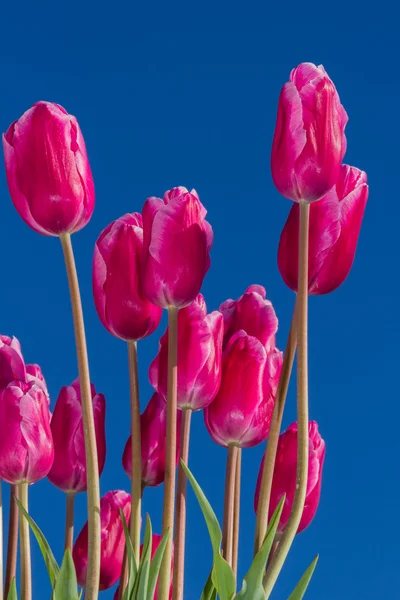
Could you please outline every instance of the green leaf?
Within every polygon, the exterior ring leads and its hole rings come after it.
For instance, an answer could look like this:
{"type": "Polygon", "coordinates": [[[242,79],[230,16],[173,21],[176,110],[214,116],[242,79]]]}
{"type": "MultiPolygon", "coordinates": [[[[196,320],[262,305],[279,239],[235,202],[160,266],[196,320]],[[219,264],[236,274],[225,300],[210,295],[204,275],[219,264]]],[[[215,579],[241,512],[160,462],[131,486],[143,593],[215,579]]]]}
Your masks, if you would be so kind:
{"type": "Polygon", "coordinates": [[[13,579],[8,593],[7,600],[18,600],[17,589],[16,584],[16,580],[14,577],[13,579]]]}
{"type": "Polygon", "coordinates": [[[194,477],[181,459],[181,464],[188,478],[199,503],[204,516],[209,533],[214,555],[213,561],[212,582],[216,589],[221,600],[231,600],[234,596],[236,589],[235,577],[231,567],[222,556],[220,550],[222,535],[218,521],[212,508],[194,477]]]}
{"type": "Polygon", "coordinates": [[[128,580],[123,596],[123,600],[131,600],[133,590],[135,581],[137,576],[137,564],[135,555],[130,534],[124,514],[121,508],[120,510],[120,514],[123,526],[125,538],[127,555],[128,559],[128,580]]]}
{"type": "Polygon", "coordinates": [[[148,589],[147,600],[154,600],[155,590],[160,569],[166,546],[170,533],[169,529],[164,535],[157,548],[151,561],[149,574],[148,585],[148,589]]]}
{"type": "Polygon", "coordinates": [[[137,600],[147,600],[148,581],[149,577],[150,560],[152,549],[152,527],[149,515],[146,515],[146,524],[144,540],[142,553],[138,571],[138,587],[137,600]]]}
{"type": "Polygon", "coordinates": [[[78,600],[78,594],[77,581],[74,563],[72,557],[70,550],[66,549],[60,571],[57,577],[54,592],[54,600],[78,600]]]}
{"type": "Polygon", "coordinates": [[[273,515],[269,523],[263,544],[254,558],[252,563],[244,579],[241,591],[236,595],[235,599],[248,600],[265,600],[265,593],[262,583],[266,565],[268,558],[276,533],[285,500],[285,496],[283,496],[275,510],[273,515]]]}
{"type": "Polygon", "coordinates": [[[212,581],[212,571],[211,571],[204,588],[201,596],[200,600],[216,600],[217,596],[217,591],[212,581]]]}
{"type": "Polygon", "coordinates": [[[307,569],[298,583],[296,587],[288,599],[289,600],[302,600],[306,591],[313,574],[315,568],[318,561],[319,555],[317,555],[311,564],[307,569]]]}

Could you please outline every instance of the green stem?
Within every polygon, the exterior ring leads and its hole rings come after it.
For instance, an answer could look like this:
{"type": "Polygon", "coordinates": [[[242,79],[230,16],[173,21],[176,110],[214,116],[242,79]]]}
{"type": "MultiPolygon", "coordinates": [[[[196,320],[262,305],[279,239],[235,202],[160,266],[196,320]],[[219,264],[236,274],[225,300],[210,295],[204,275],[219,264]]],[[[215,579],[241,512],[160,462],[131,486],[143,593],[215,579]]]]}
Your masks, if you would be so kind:
{"type": "Polygon", "coordinates": [[[68,549],[72,552],[73,543],[74,525],[74,508],[75,492],[70,492],[66,494],[66,524],[65,537],[64,550],[68,549]]]}
{"type": "Polygon", "coordinates": [[[10,497],[9,520],[7,550],[7,562],[6,569],[5,588],[4,592],[7,599],[9,592],[12,581],[16,576],[17,557],[18,545],[18,509],[14,498],[18,498],[18,485],[10,485],[10,497]]]}
{"type": "MultiPolygon", "coordinates": [[[[20,556],[21,596],[21,600],[32,600],[32,580],[31,565],[30,542],[30,538],[29,523],[20,510],[20,556]]],[[[28,513],[28,483],[19,483],[19,498],[22,506],[28,513]]]]}
{"type": "Polygon", "coordinates": [[[234,506],[235,486],[236,467],[238,452],[238,447],[230,445],[228,449],[225,484],[224,505],[224,513],[222,539],[222,554],[226,561],[232,566],[233,534],[234,506]]]}
{"type": "Polygon", "coordinates": [[[242,450],[243,449],[239,448],[237,458],[235,480],[234,505],[233,535],[232,565],[232,568],[236,578],[237,576],[238,557],[239,543],[239,536],[240,514],[240,506],[241,484],[241,472],[242,454],[242,450]]]}
{"type": "Polygon", "coordinates": [[[142,486],[141,473],[142,475],[141,455],[140,407],[139,396],[138,374],[137,344],[135,341],[128,342],[128,356],[130,387],[131,427],[132,460],[131,471],[131,502],[130,533],[137,562],[139,561],[140,547],[141,507],[142,486]]]}

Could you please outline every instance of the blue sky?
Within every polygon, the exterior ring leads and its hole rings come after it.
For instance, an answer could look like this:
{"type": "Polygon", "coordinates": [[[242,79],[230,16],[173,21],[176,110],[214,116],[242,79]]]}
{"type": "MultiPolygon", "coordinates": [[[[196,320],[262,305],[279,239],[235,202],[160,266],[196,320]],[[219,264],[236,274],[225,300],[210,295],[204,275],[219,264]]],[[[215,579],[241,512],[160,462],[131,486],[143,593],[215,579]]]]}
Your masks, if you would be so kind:
{"type": "MultiPolygon", "coordinates": [[[[202,288],[210,311],[228,297],[238,297],[251,282],[264,284],[280,320],[278,343],[284,348],[294,297],[281,280],[276,263],[277,243],[291,203],[275,191],[269,169],[269,156],[279,92],[292,67],[305,60],[323,64],[335,82],[349,117],[347,162],[369,173],[370,195],[354,267],[346,283],[334,294],[310,300],[310,409],[327,444],[321,504],[313,524],[297,538],[272,599],[283,600],[317,552],[321,556],[307,599],[312,600],[370,600],[394,598],[400,586],[397,539],[399,535],[397,458],[400,452],[398,391],[395,376],[398,369],[398,224],[400,216],[398,182],[399,96],[397,22],[387,1],[370,10],[359,1],[328,4],[312,1],[308,3],[223,2],[219,3],[83,3],[8,3],[2,6],[0,124],[2,131],[36,100],[57,101],[78,118],[86,141],[96,185],[97,206],[90,224],[73,238],[81,282],[93,384],[107,396],[108,455],[100,489],[130,488],[120,462],[128,431],[129,410],[125,344],[113,338],[100,326],[91,297],[91,264],[94,241],[107,224],[124,213],[140,210],[145,198],[177,185],[196,188],[208,212],[215,234],[211,269],[202,288]]],[[[68,293],[59,241],[33,233],[13,210],[1,166],[0,187],[2,282],[0,298],[0,331],[20,338],[26,359],[41,364],[54,402],[60,388],[77,377],[68,293]]],[[[190,465],[220,518],[222,514],[225,450],[213,444],[206,432],[200,413],[193,420],[190,465]]],[[[185,600],[198,600],[210,566],[211,555],[207,532],[194,498],[190,494],[185,600]]],[[[61,557],[64,521],[64,495],[45,481],[31,487],[31,512],[45,532],[57,556],[61,557]]],[[[243,493],[239,568],[242,576],[250,563],[254,531],[253,494],[262,446],[244,452],[243,493]]],[[[142,405],[150,398],[147,370],[164,327],[139,346],[142,405]]],[[[47,597],[47,579],[37,547],[33,541],[34,599],[47,597]]],[[[144,510],[150,513],[156,531],[160,530],[162,487],[145,493],[144,510]]],[[[290,388],[285,426],[295,419],[294,385],[290,388]]],[[[85,496],[78,498],[76,519],[78,530],[85,520],[85,496]]],[[[100,597],[109,600],[113,594],[105,592],[100,597]]]]}

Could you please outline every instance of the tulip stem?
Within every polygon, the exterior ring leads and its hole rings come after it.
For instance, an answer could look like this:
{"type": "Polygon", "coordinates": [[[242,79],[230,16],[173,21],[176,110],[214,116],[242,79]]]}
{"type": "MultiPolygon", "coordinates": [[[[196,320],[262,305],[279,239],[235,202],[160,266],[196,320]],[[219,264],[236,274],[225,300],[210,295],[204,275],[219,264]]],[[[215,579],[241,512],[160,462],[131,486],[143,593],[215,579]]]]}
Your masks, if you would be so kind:
{"type": "Polygon", "coordinates": [[[0,600],[3,600],[3,559],[4,561],[3,552],[3,513],[2,490],[2,484],[0,480],[0,600]]]}
{"type": "Polygon", "coordinates": [[[237,578],[238,557],[239,541],[240,508],[241,482],[241,473],[242,453],[242,449],[240,448],[238,449],[237,458],[235,480],[234,505],[233,539],[232,564],[232,568],[235,574],[235,578],[237,578]]]}
{"type": "Polygon", "coordinates": [[[75,492],[70,492],[66,494],[66,524],[65,539],[64,550],[68,549],[72,552],[73,543],[74,525],[74,508],[75,492]]]}
{"type": "Polygon", "coordinates": [[[130,533],[133,547],[137,563],[139,563],[140,545],[141,511],[142,482],[141,447],[140,410],[139,391],[137,349],[137,345],[136,341],[128,341],[128,355],[130,390],[131,424],[131,444],[132,454],[131,477],[131,504],[130,533]]]}
{"type": "MultiPolygon", "coordinates": [[[[176,504],[176,518],[174,540],[174,553],[173,596],[174,600],[183,600],[184,582],[185,544],[186,522],[186,503],[187,481],[186,473],[179,463],[178,472],[177,497],[176,504]]],[[[182,412],[182,419],[180,445],[180,459],[188,466],[191,417],[192,415],[192,409],[184,409],[182,412]]]]}
{"type": "Polygon", "coordinates": [[[83,418],[87,479],[88,519],[88,556],[87,575],[85,593],[85,600],[97,600],[99,588],[100,566],[100,496],[98,463],[90,378],[83,314],[78,279],[70,234],[62,234],[60,238],[64,256],[70,292],[76,347],[82,406],[82,414],[83,418]]]}
{"type": "Polygon", "coordinates": [[[225,485],[224,506],[223,532],[222,543],[222,555],[232,567],[233,532],[234,508],[235,485],[236,467],[238,452],[238,447],[230,445],[228,448],[225,485]]]}
{"type": "MultiPolygon", "coordinates": [[[[21,562],[20,566],[21,584],[21,600],[31,600],[32,596],[32,580],[31,565],[30,542],[30,534],[28,521],[20,510],[20,558],[21,562]]],[[[22,506],[28,513],[28,483],[19,483],[19,498],[22,506]]]]}
{"type": "Polygon", "coordinates": [[[293,365],[297,342],[296,327],[296,303],[295,305],[291,325],[286,345],[276,398],[269,431],[267,443],[260,490],[256,522],[256,528],[254,548],[254,555],[258,552],[264,541],[268,525],[269,508],[275,462],[281,427],[285,403],[293,365]]]}
{"type": "Polygon", "coordinates": [[[6,573],[4,594],[6,599],[7,599],[12,581],[16,576],[18,541],[18,509],[14,498],[18,498],[18,487],[15,485],[10,485],[10,497],[9,520],[8,534],[7,551],[7,558],[6,573]]]}
{"type": "Polygon", "coordinates": [[[297,367],[297,411],[298,433],[296,488],[292,510],[290,517],[275,555],[267,572],[264,584],[266,598],[269,598],[294,539],[299,526],[305,504],[308,476],[309,439],[308,422],[308,341],[307,337],[308,327],[308,257],[309,235],[309,217],[310,207],[308,203],[300,202],[299,256],[297,306],[296,310],[298,350],[297,367]]]}
{"type": "Polygon", "coordinates": [[[177,412],[177,359],[178,351],[177,346],[178,324],[178,310],[175,306],[168,309],[168,372],[166,442],[166,462],[164,492],[163,519],[162,528],[163,536],[169,530],[169,535],[160,571],[159,577],[158,600],[169,600],[172,551],[172,535],[174,524],[175,487],[176,469],[177,412]]]}

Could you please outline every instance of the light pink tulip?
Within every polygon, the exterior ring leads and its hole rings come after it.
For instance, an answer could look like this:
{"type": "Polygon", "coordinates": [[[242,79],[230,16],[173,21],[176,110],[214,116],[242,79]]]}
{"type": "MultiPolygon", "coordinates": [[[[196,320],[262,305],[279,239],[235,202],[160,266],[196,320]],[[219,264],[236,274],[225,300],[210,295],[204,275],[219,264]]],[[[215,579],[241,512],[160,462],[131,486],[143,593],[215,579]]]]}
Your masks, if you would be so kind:
{"type": "Polygon", "coordinates": [[[19,342],[16,337],[11,338],[4,335],[0,335],[0,390],[5,388],[10,383],[15,380],[26,381],[26,369],[19,342]]]}

